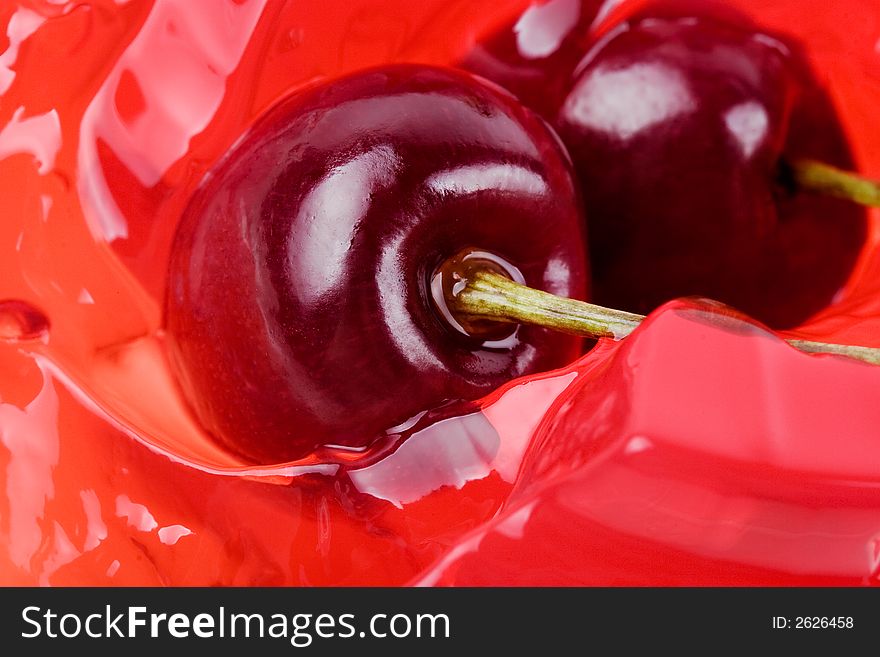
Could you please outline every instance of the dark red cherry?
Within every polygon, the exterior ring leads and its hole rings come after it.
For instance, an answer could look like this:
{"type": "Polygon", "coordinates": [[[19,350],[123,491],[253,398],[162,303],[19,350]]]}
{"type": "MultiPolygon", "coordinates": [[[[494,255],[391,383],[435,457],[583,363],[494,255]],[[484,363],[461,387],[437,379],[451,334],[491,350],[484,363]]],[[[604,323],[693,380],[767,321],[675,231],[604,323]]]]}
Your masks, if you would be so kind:
{"type": "Polygon", "coordinates": [[[490,254],[512,277],[556,294],[584,298],[587,288],[583,218],[568,159],[544,122],[511,98],[464,72],[412,65],[399,65],[361,72],[285,99],[251,130],[210,174],[193,198],[179,227],[170,264],[165,317],[171,357],[186,396],[204,426],[232,450],[259,463],[299,458],[326,444],[362,449],[389,428],[450,399],[476,399],[513,377],[561,366],[580,354],[580,339],[526,326],[481,341],[452,330],[433,304],[431,286],[436,270],[446,259],[470,248],[490,254]]]}
{"type": "MultiPolygon", "coordinates": [[[[644,314],[676,296],[701,295],[721,300],[779,328],[796,325],[831,302],[848,278],[865,238],[865,211],[846,202],[790,190],[780,174],[786,161],[804,156],[851,169],[853,162],[832,105],[810,70],[798,45],[759,31],[731,11],[710,15],[675,14],[680,5],[612,27],[587,51],[574,69],[566,59],[560,70],[545,73],[550,81],[570,73],[567,96],[560,97],[555,108],[539,107],[557,129],[574,161],[587,208],[595,302],[644,314]]],[[[492,71],[476,68],[484,76],[492,71]]]]}
{"type": "Polygon", "coordinates": [[[865,212],[842,201],[805,195],[790,196],[778,183],[782,157],[807,156],[850,168],[852,164],[832,108],[787,45],[773,37],[707,18],[644,19],[627,27],[589,53],[554,121],[575,162],[590,216],[597,302],[645,313],[673,297],[696,294],[721,300],[777,327],[796,325],[829,303],[847,279],[865,236],[865,212]]]}

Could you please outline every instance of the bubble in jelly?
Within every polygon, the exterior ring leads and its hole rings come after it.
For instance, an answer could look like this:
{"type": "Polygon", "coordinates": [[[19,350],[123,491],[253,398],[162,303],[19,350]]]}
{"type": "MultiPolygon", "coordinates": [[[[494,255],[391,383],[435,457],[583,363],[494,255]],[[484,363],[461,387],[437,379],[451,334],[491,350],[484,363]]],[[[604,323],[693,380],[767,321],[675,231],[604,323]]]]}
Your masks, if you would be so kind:
{"type": "Polygon", "coordinates": [[[49,328],[49,320],[43,312],[27,302],[13,299],[0,301],[0,341],[13,342],[36,340],[43,340],[47,337],[49,328]]]}

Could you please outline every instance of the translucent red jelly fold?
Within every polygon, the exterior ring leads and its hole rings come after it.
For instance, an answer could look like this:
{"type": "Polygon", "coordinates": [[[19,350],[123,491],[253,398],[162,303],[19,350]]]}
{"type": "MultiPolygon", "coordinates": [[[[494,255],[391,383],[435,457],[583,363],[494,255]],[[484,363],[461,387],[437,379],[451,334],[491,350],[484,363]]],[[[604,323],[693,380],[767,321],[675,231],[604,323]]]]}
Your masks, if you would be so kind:
{"type": "Polygon", "coordinates": [[[807,356],[750,323],[719,317],[714,311],[683,303],[669,305],[633,337],[593,355],[593,375],[579,377],[560,397],[561,408],[534,437],[516,484],[499,516],[473,533],[418,581],[425,584],[486,585],[497,579],[518,584],[647,585],[859,585],[880,583],[880,472],[879,407],[872,402],[880,392],[880,369],[832,356],[807,356]]]}
{"type": "MultiPolygon", "coordinates": [[[[392,432],[382,452],[359,454],[325,451],[291,464],[251,469],[217,448],[190,417],[164,362],[159,312],[168,250],[179,213],[204,173],[274,100],[316,79],[387,61],[455,62],[482,36],[521,13],[528,1],[426,0],[271,3],[262,0],[182,3],[175,1],[7,2],[0,11],[0,372],[0,585],[503,585],[538,584],[713,585],[877,585],[880,553],[880,369],[836,356],[805,355],[756,325],[698,302],[676,302],[659,310],[631,338],[600,344],[568,369],[513,382],[476,404],[435,409],[392,432]]],[[[783,0],[730,2],[768,27],[802,38],[845,123],[861,171],[880,176],[880,53],[880,11],[872,0],[783,0]]],[[[880,266],[875,215],[869,245],[838,301],[789,336],[880,347],[880,266]]],[[[611,1],[599,14],[615,21],[644,3],[611,1]]]]}

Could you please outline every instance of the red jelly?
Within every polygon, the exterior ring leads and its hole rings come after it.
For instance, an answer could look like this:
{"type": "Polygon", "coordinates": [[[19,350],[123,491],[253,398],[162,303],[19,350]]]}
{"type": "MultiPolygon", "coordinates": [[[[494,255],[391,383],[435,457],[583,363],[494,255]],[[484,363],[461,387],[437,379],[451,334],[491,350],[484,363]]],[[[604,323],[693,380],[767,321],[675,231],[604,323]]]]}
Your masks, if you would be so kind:
{"type": "MultiPolygon", "coordinates": [[[[85,3],[9,3],[0,13],[0,207],[0,304],[13,301],[44,316],[34,339],[0,335],[0,578],[6,585],[512,584],[877,584],[880,549],[879,444],[876,439],[880,369],[838,357],[804,355],[747,320],[726,318],[696,303],[673,302],[621,343],[605,342],[566,369],[517,380],[470,405],[431,409],[395,431],[387,448],[359,455],[328,450],[291,463],[251,467],[219,448],[193,420],[168,369],[159,328],[167,259],[177,220],[201,177],[275,100],[315,80],[390,61],[453,62],[526,8],[525,1],[474,1],[226,2],[224,12],[200,2],[95,0],[85,3]]],[[[737,0],[730,2],[768,28],[802,38],[844,121],[859,170],[880,177],[880,127],[872,122],[880,95],[879,10],[869,1],[737,0]]],[[[880,347],[880,262],[874,228],[856,271],[833,305],[788,335],[880,347]]],[[[610,22],[638,9],[642,2],[622,2],[598,15],[610,22]]]]}

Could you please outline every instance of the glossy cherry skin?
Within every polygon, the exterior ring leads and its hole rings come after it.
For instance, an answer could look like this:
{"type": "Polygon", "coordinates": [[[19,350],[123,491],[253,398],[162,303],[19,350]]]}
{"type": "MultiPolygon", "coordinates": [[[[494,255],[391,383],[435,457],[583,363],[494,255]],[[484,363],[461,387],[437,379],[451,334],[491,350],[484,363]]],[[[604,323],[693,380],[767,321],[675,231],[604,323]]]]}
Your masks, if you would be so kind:
{"type": "Polygon", "coordinates": [[[570,73],[567,95],[539,108],[558,131],[575,163],[588,215],[595,302],[645,314],[675,296],[700,295],[722,300],[777,328],[795,326],[830,303],[847,279],[865,239],[865,212],[846,202],[794,191],[781,184],[780,171],[786,158],[809,157],[851,169],[853,163],[830,100],[814,79],[798,46],[761,32],[733,12],[714,9],[712,15],[679,13],[688,3],[652,10],[606,31],[573,69],[568,58],[544,74],[549,82],[570,73]]]}
{"type": "Polygon", "coordinates": [[[795,325],[828,304],[847,279],[864,238],[864,212],[841,201],[802,195],[793,200],[778,183],[781,159],[799,154],[850,167],[844,140],[828,103],[800,67],[790,48],[772,37],[708,18],[645,19],[626,26],[588,55],[554,121],[576,163],[591,220],[597,301],[645,313],[673,297],[696,294],[722,300],[776,327],[795,325]]]}
{"type": "Polygon", "coordinates": [[[171,257],[166,309],[171,358],[184,391],[203,426],[233,451],[260,463],[299,459],[325,444],[363,449],[389,428],[450,399],[476,399],[513,377],[561,366],[580,354],[580,341],[542,329],[522,328],[500,344],[484,344],[454,332],[433,308],[429,286],[434,272],[445,259],[470,246],[493,252],[520,270],[527,283],[557,294],[585,298],[588,281],[582,211],[570,164],[555,136],[540,119],[508,95],[464,72],[413,65],[396,65],[362,72],[307,90],[281,102],[247,134],[205,180],[182,219],[171,257]]]}

